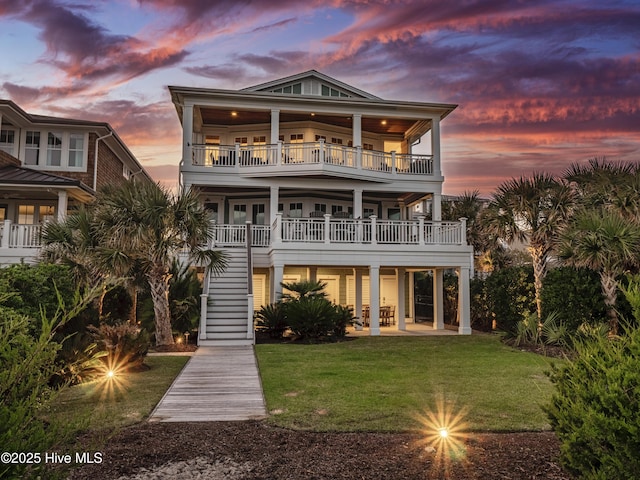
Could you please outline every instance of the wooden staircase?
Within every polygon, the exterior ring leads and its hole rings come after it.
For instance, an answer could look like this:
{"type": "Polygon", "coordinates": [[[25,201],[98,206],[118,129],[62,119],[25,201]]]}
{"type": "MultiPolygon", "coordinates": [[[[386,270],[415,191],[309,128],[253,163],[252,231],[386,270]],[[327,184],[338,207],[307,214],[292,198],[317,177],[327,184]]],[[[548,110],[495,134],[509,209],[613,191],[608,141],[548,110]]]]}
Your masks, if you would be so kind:
{"type": "Polygon", "coordinates": [[[252,295],[247,295],[250,290],[248,253],[246,248],[228,248],[223,250],[227,256],[228,265],[224,273],[218,276],[207,274],[205,280],[206,284],[202,298],[201,324],[198,342],[199,346],[231,346],[252,345],[254,342],[252,318],[249,318],[249,312],[253,313],[253,306],[252,295]]]}

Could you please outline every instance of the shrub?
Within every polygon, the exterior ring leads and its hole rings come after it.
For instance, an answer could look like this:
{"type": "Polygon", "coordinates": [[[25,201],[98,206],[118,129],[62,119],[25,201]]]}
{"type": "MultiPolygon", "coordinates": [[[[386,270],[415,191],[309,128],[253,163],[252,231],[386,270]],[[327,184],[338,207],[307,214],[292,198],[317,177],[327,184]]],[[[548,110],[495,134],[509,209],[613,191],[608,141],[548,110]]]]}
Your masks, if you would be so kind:
{"type": "Polygon", "coordinates": [[[334,315],[334,322],[333,335],[337,338],[344,338],[346,335],[348,326],[352,326],[356,324],[361,324],[355,319],[357,318],[354,314],[353,309],[342,305],[334,305],[335,314],[334,315]]]}
{"type": "Polygon", "coordinates": [[[475,278],[470,280],[470,325],[472,329],[488,332],[492,331],[493,327],[493,316],[488,304],[487,296],[486,281],[481,278],[475,278]]]}
{"type": "Polygon", "coordinates": [[[531,266],[516,266],[501,269],[492,273],[486,280],[486,293],[489,308],[495,320],[497,329],[514,334],[518,322],[526,319],[529,314],[536,311],[534,297],[533,270],[531,266]]]}
{"type": "Polygon", "coordinates": [[[294,335],[296,335],[303,339],[316,340],[329,335],[334,331],[335,323],[335,312],[334,305],[328,300],[321,296],[314,295],[310,296],[305,296],[284,303],[285,313],[288,325],[294,335]]]}
{"type": "Polygon", "coordinates": [[[262,306],[260,310],[256,314],[256,318],[257,322],[256,326],[257,330],[266,332],[270,338],[278,339],[283,337],[284,333],[288,327],[282,302],[281,302],[271,304],[262,306]]]}
{"type": "Polygon", "coordinates": [[[99,349],[107,352],[105,359],[106,364],[111,368],[118,366],[126,368],[141,366],[150,346],[150,339],[148,334],[145,330],[126,322],[122,322],[114,325],[102,324],[98,327],[89,327],[95,339],[99,349]]]}
{"type": "Polygon", "coordinates": [[[550,377],[556,388],[550,405],[545,408],[553,428],[561,443],[561,461],[567,469],[587,479],[636,479],[640,468],[640,358],[640,330],[628,328],[623,336],[613,339],[601,334],[576,343],[577,357],[561,368],[554,367],[550,377]]]}
{"type": "Polygon", "coordinates": [[[600,280],[597,272],[589,269],[568,267],[561,267],[550,270],[544,278],[541,296],[542,302],[543,318],[552,312],[556,312],[559,321],[563,323],[570,332],[575,332],[581,324],[595,325],[601,323],[606,317],[606,310],[601,290],[600,280]]]}

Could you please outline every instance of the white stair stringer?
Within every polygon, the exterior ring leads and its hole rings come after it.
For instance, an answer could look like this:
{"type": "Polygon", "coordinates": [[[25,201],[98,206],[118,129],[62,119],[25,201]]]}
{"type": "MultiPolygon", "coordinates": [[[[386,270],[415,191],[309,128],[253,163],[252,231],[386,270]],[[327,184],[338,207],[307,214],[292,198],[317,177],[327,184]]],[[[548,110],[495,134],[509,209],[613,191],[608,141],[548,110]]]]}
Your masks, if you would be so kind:
{"type": "Polygon", "coordinates": [[[227,256],[228,264],[226,270],[218,276],[210,275],[207,305],[205,338],[200,337],[198,343],[202,346],[236,346],[253,344],[252,335],[248,335],[247,326],[248,301],[247,296],[248,281],[247,250],[243,248],[229,248],[224,250],[227,256]]]}

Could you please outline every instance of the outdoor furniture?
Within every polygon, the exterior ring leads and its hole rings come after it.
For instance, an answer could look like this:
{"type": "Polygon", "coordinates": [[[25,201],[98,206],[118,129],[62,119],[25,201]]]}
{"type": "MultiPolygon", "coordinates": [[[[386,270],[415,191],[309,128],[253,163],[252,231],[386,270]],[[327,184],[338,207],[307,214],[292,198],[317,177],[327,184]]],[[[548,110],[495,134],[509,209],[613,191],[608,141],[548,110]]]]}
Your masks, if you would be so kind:
{"type": "Polygon", "coordinates": [[[380,325],[383,326],[389,326],[390,324],[390,319],[391,307],[389,306],[381,306],[380,309],[380,325]]]}

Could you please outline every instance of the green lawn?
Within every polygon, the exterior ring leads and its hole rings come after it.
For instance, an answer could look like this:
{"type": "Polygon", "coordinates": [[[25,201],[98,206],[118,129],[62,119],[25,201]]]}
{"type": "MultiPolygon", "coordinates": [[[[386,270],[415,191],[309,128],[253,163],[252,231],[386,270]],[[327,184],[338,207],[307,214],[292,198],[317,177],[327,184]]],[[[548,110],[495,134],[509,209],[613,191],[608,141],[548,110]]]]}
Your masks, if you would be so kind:
{"type": "Polygon", "coordinates": [[[550,399],[552,386],[545,375],[551,361],[543,357],[513,349],[501,343],[494,335],[415,337],[362,337],[341,343],[310,345],[288,344],[265,344],[256,346],[257,355],[271,423],[285,427],[323,431],[401,431],[421,428],[422,419],[432,414],[438,417],[447,413],[454,417],[464,410],[465,429],[472,431],[520,431],[549,429],[549,424],[540,407],[550,399]]]}
{"type": "Polygon", "coordinates": [[[177,375],[190,357],[184,356],[148,356],[145,360],[148,370],[120,375],[111,380],[98,380],[74,386],[63,392],[56,400],[52,409],[51,415],[57,417],[74,430],[107,430],[139,422],[147,417],[163,396],[177,375]]]}

